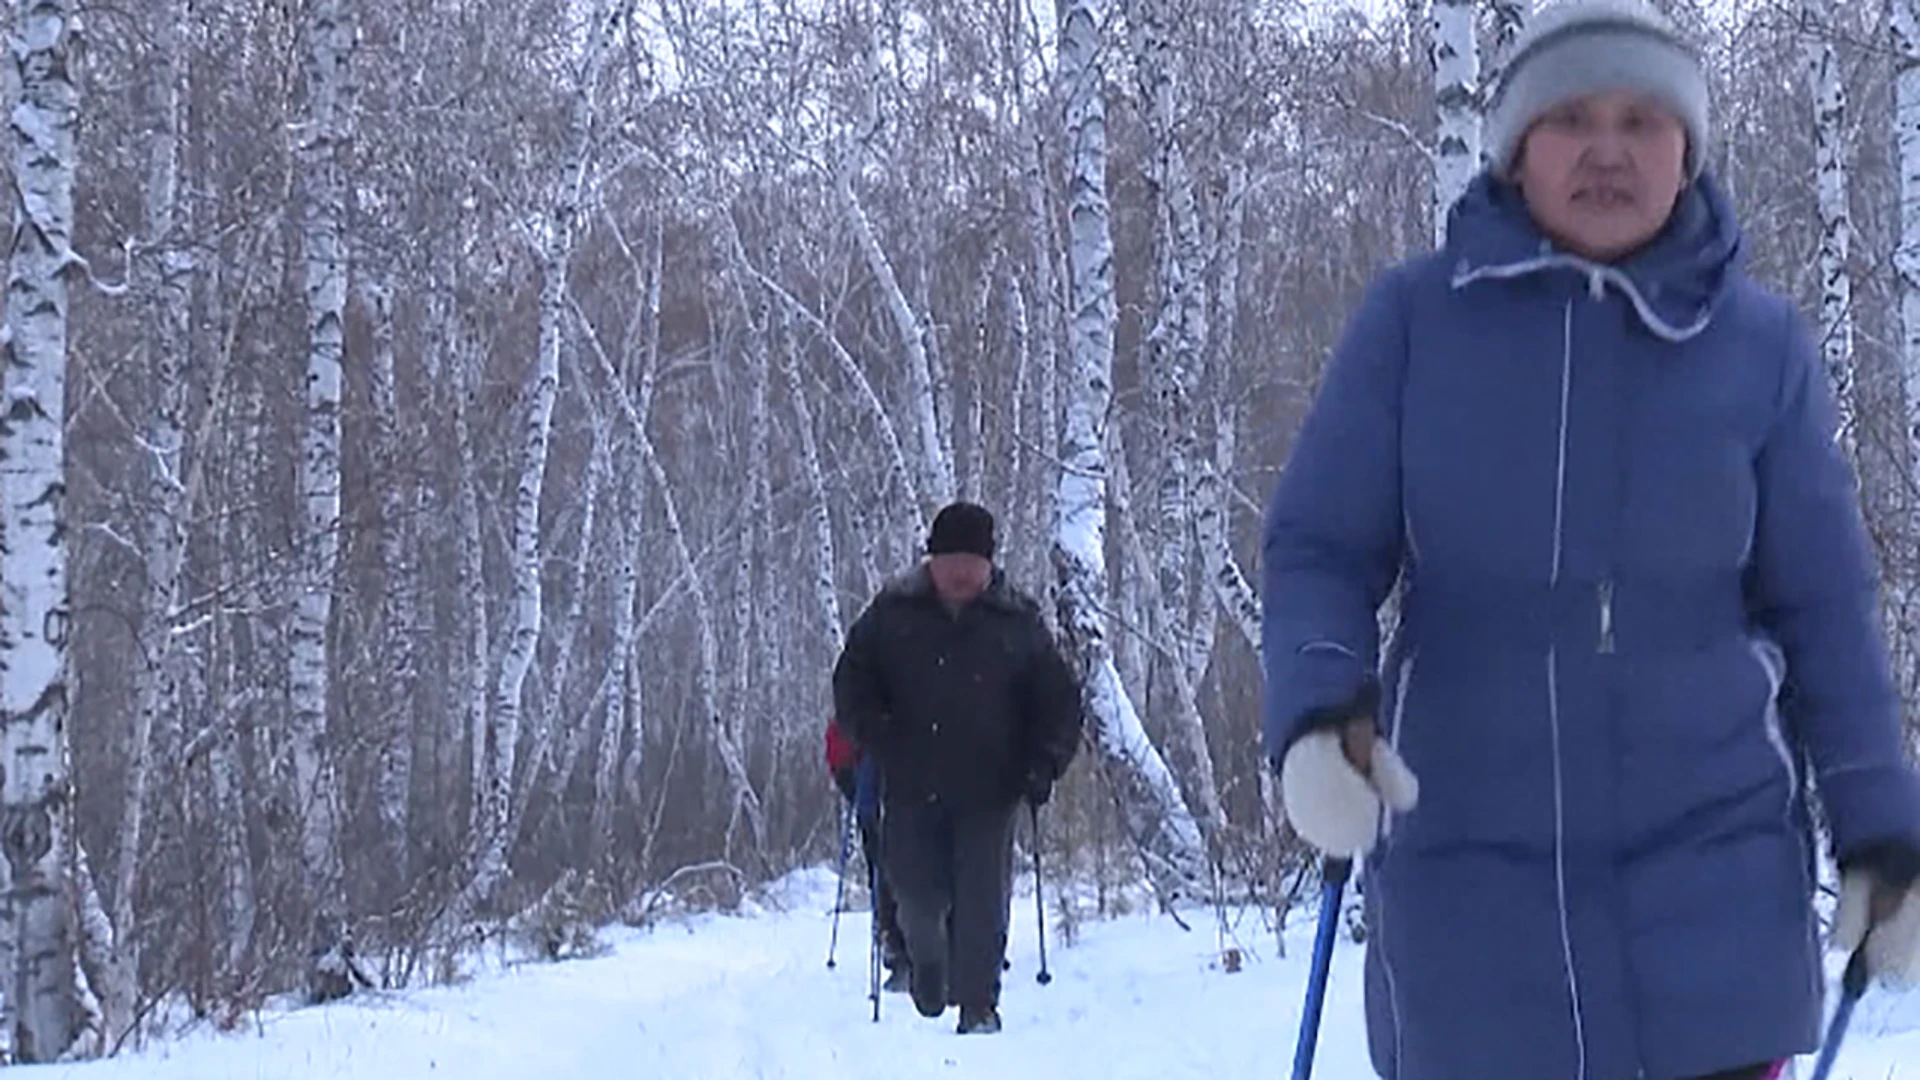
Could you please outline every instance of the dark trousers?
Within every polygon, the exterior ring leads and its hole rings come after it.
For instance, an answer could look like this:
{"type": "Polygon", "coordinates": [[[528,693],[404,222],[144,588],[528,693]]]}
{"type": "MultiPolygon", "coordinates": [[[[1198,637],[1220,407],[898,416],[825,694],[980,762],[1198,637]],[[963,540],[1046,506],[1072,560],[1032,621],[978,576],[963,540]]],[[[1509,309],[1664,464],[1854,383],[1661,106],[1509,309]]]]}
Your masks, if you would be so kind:
{"type": "Polygon", "coordinates": [[[897,902],[883,863],[880,825],[863,816],[858,822],[863,855],[871,874],[872,910],[880,929],[883,963],[889,970],[899,966],[906,958],[906,944],[899,922],[897,902]]]}
{"type": "Polygon", "coordinates": [[[955,810],[939,803],[907,802],[887,805],[883,818],[884,862],[896,897],[909,958],[917,966],[930,960],[946,969],[949,1001],[965,1006],[997,1006],[1008,925],[1013,807],[955,810]]]}

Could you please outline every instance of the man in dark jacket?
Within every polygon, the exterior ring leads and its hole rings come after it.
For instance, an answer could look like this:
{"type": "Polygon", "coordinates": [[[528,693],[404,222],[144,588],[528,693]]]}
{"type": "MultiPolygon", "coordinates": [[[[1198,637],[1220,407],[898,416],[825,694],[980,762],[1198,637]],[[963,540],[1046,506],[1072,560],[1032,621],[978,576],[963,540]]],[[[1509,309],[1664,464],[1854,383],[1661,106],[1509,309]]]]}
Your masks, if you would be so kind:
{"type": "Polygon", "coordinates": [[[890,992],[905,992],[908,987],[908,967],[905,943],[898,923],[897,906],[883,869],[881,857],[875,769],[836,722],[830,718],[826,729],[825,752],[830,775],[854,815],[861,841],[863,855],[871,875],[872,907],[874,918],[878,920],[882,962],[889,973],[882,988],[890,992]]]}
{"type": "Polygon", "coordinates": [[[1036,807],[1045,803],[1077,750],[1082,722],[1081,691],[1031,599],[1012,586],[994,564],[994,519],[982,506],[957,501],[935,517],[922,565],[886,585],[852,626],[833,675],[837,721],[877,762],[881,773],[882,861],[897,902],[911,965],[910,990],[917,1009],[927,1017],[941,1016],[950,1002],[960,1005],[960,1032],[997,1032],[1000,967],[1005,948],[1013,813],[1023,796],[1036,807]]]}

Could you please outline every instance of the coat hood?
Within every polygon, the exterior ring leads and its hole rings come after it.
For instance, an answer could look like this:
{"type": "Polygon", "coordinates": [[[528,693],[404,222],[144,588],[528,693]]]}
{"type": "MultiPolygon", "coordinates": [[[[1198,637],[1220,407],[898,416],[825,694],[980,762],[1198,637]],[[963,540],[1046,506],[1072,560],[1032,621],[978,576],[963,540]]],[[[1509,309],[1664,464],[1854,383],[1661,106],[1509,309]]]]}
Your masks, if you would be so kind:
{"type": "Polygon", "coordinates": [[[1734,211],[1711,173],[1705,173],[1683,190],[1666,227],[1647,248],[1618,263],[1596,262],[1557,248],[1534,223],[1519,188],[1484,171],[1450,210],[1446,250],[1453,266],[1452,285],[1462,289],[1478,281],[1568,272],[1582,276],[1596,297],[1610,286],[1628,298],[1644,327],[1657,336],[1674,343],[1691,339],[1706,329],[1729,289],[1740,261],[1742,234],[1734,211]]]}

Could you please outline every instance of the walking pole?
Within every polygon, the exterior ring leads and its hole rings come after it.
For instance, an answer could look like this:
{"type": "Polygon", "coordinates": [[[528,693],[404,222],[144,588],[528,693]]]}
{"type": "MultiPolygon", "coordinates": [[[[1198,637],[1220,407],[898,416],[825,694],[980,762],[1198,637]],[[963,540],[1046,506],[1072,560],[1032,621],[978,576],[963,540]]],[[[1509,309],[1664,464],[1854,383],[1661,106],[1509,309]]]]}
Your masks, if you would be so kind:
{"type": "Polygon", "coordinates": [[[1036,981],[1043,986],[1050,984],[1052,976],[1048,968],[1046,952],[1046,936],[1044,906],[1042,896],[1042,874],[1038,807],[1030,802],[1029,806],[1032,829],[1032,849],[1035,883],[1034,888],[1039,955],[1039,970],[1036,975],[1036,981]]]}
{"type": "Polygon", "coordinates": [[[1852,953],[1842,977],[1842,994],[1822,1045],[1812,1080],[1827,1080],[1847,1032],[1854,1009],[1867,990],[1868,976],[1865,941],[1852,953]]]}
{"type": "Polygon", "coordinates": [[[1337,933],[1342,894],[1351,872],[1351,861],[1346,859],[1327,859],[1323,865],[1322,897],[1312,964],[1291,1080],[1310,1080],[1318,1032],[1330,970],[1333,947],[1337,933]]]}
{"type": "Polygon", "coordinates": [[[874,1023],[879,1023],[881,1004],[881,945],[882,935],[877,866],[869,863],[868,872],[871,901],[869,964],[869,995],[871,1003],[871,1018],[874,1023]]]}
{"type": "Polygon", "coordinates": [[[845,824],[842,830],[842,843],[839,855],[838,882],[832,920],[829,951],[827,956],[826,965],[830,970],[836,967],[835,956],[840,915],[844,902],[846,870],[853,824],[853,816],[850,809],[843,809],[843,817],[845,824]]]}

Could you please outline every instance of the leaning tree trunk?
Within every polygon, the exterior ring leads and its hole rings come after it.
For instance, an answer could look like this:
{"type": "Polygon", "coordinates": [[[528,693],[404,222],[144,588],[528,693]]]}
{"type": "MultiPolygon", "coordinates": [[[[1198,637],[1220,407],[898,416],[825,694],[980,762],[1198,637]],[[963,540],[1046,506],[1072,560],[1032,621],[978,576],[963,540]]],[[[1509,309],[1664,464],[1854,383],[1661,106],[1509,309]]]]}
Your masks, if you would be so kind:
{"type": "Polygon", "coordinates": [[[340,500],[340,416],[347,279],[344,156],[346,148],[354,28],[350,0],[315,0],[308,12],[308,123],[299,153],[303,190],[303,268],[307,303],[306,412],[298,484],[302,504],[300,580],[290,630],[291,747],[301,855],[315,912],[309,992],[314,1001],[330,1000],[352,992],[345,954],[346,901],[338,840],[339,812],[334,766],[326,741],[329,693],[328,632],[337,559],[340,500]]]}
{"type": "Polygon", "coordinates": [[[515,757],[520,732],[524,681],[535,656],[543,624],[541,572],[544,551],[540,528],[540,512],[551,433],[551,419],[558,392],[562,343],[567,318],[568,270],[589,187],[594,95],[612,19],[612,2],[604,0],[591,15],[582,73],[573,93],[567,146],[558,165],[551,205],[547,209],[540,254],[539,332],[532,380],[522,419],[522,453],[514,506],[510,596],[503,629],[509,636],[489,705],[482,742],[473,749],[485,761],[467,883],[442,915],[443,927],[452,930],[490,899],[506,876],[515,757]]]}
{"type": "Polygon", "coordinates": [[[1072,0],[1061,9],[1059,32],[1060,78],[1066,90],[1066,135],[1069,146],[1069,275],[1072,299],[1069,341],[1072,364],[1053,550],[1059,623],[1085,685],[1093,736],[1109,775],[1117,782],[1128,827],[1140,845],[1148,873],[1165,903],[1198,892],[1207,873],[1201,834],[1161,756],[1149,740],[1119,678],[1107,632],[1104,605],[1108,592],[1105,553],[1107,474],[1105,431],[1112,401],[1113,334],[1117,315],[1113,282],[1113,253],[1106,186],[1107,142],[1100,59],[1104,4],[1099,0],[1072,0]]]}
{"type": "Polygon", "coordinates": [[[0,988],[13,1062],[51,1062],[67,1051],[82,1023],[71,888],[75,845],[72,810],[67,685],[70,614],[67,576],[64,435],[70,273],[77,259],[72,245],[78,94],[71,67],[75,11],[71,0],[24,0],[16,7],[11,45],[17,94],[12,115],[12,179],[16,196],[8,278],[4,385],[9,417],[0,435],[0,598],[0,706],[8,722],[0,726],[0,850],[6,855],[6,902],[0,937],[0,988]]]}

